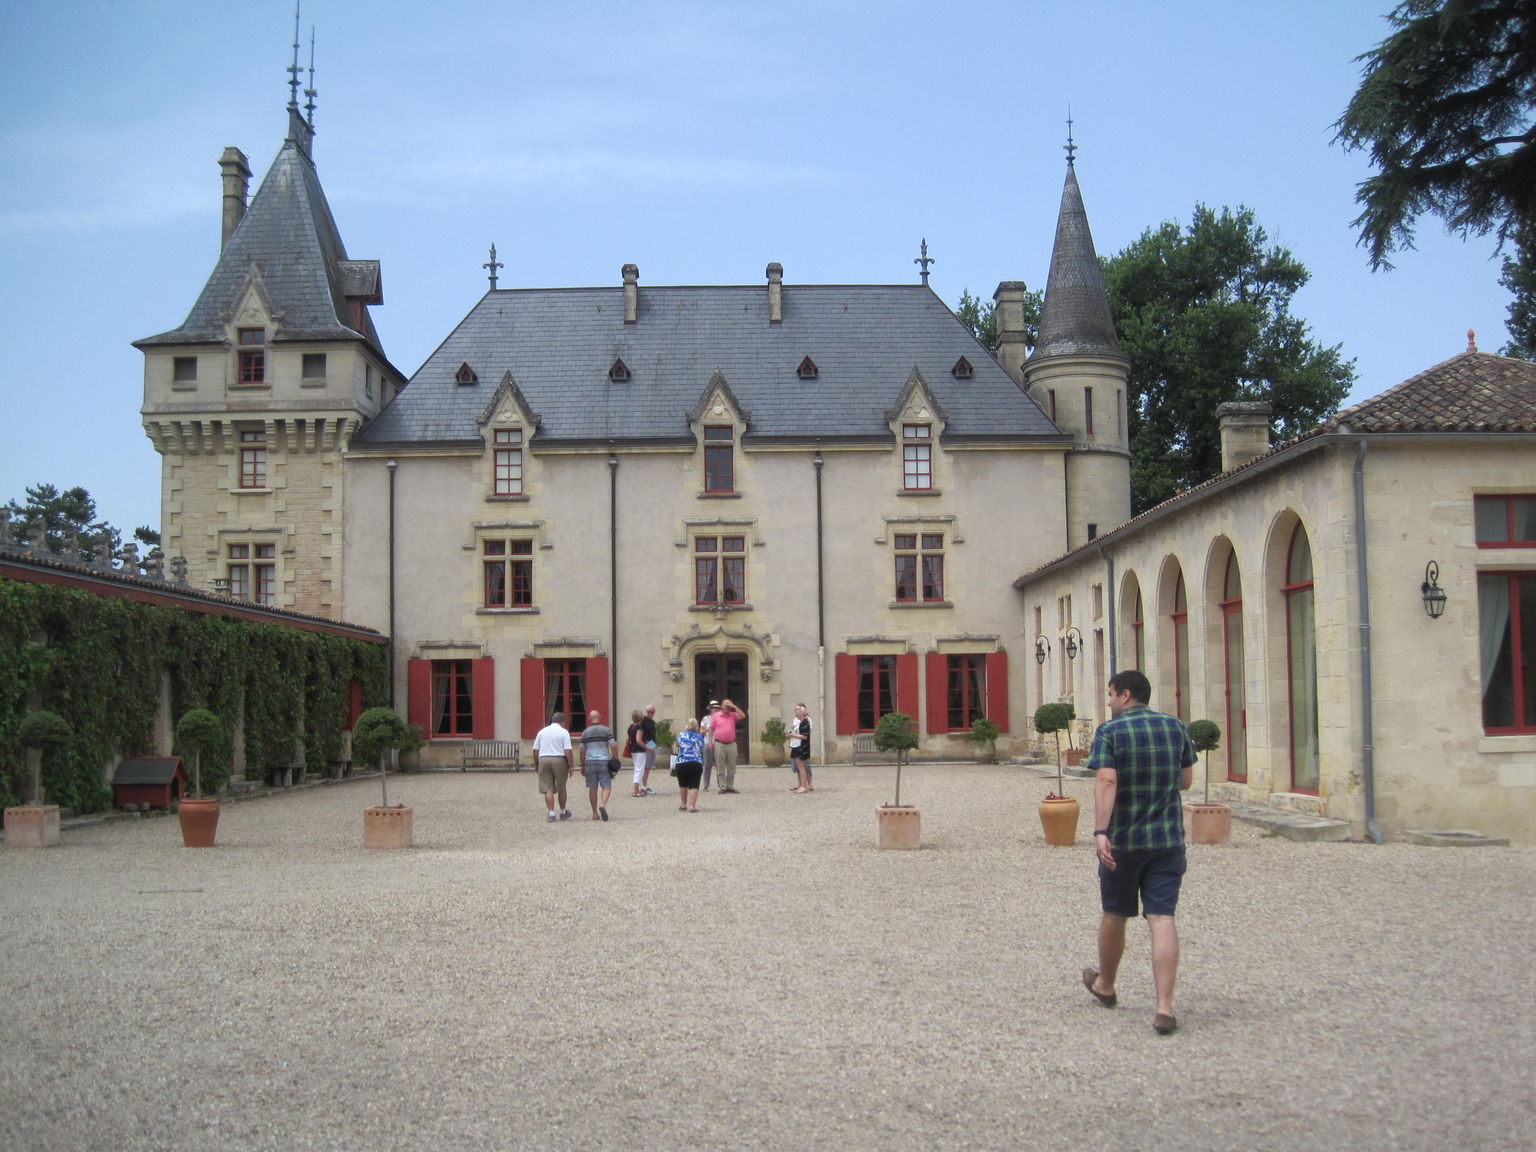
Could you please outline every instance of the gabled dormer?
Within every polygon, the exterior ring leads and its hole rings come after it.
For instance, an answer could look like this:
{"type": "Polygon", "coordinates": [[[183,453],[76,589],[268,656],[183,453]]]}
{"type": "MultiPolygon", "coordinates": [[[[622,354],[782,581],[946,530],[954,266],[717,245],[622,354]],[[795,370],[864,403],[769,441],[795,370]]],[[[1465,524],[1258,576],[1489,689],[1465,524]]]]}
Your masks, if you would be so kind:
{"type": "Polygon", "coordinates": [[[898,492],[903,495],[937,495],[939,491],[937,479],[941,438],[948,416],[934,396],[919,368],[914,365],[898,396],[897,402],[884,414],[897,446],[901,481],[898,492]]]}
{"type": "Polygon", "coordinates": [[[532,411],[510,372],[505,372],[492,398],[476,422],[486,447],[482,468],[483,486],[488,501],[526,501],[529,497],[530,476],[528,447],[539,425],[539,416],[532,411]]]}
{"type": "Polygon", "coordinates": [[[702,479],[700,498],[727,498],[740,495],[740,477],[737,466],[738,448],[751,416],[740,404],[722,373],[717,369],[711,377],[694,409],[688,413],[690,430],[696,438],[698,458],[702,479]]]}

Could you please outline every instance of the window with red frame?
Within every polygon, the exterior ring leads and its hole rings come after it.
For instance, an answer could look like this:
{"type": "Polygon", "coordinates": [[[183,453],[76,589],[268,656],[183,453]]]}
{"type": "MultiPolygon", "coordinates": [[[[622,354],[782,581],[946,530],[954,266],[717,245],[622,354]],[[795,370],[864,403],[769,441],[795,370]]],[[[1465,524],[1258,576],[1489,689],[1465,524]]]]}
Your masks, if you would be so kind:
{"type": "Polygon", "coordinates": [[[532,541],[528,539],[487,539],[483,543],[484,608],[516,608],[533,606],[533,580],[532,541]]]}
{"type": "Polygon", "coordinates": [[[946,657],[946,699],[947,723],[950,730],[968,729],[976,718],[986,716],[986,658],[984,654],[951,654],[946,657]]]}
{"type": "Polygon", "coordinates": [[[705,491],[709,493],[734,493],[734,429],[730,426],[705,426],[704,435],[705,491]]]}
{"type": "Polygon", "coordinates": [[[942,602],[944,598],[944,541],[942,533],[898,533],[894,535],[896,597],[897,602],[942,602]]]}
{"type": "Polygon", "coordinates": [[[468,737],[474,734],[472,660],[432,660],[431,665],[431,688],[429,736],[442,737],[468,737]]]}
{"type": "Polygon", "coordinates": [[[908,424],[903,426],[904,490],[925,491],[932,489],[932,445],[931,426],[926,424],[908,424]]]}
{"type": "Polygon", "coordinates": [[[1474,500],[1475,534],[1478,548],[1515,547],[1536,547],[1536,495],[1500,495],[1496,496],[1477,496],[1474,500]]]}
{"type": "Polygon", "coordinates": [[[494,494],[499,495],[521,495],[523,491],[523,476],[522,429],[497,429],[494,433],[494,494]]]}
{"type": "Polygon", "coordinates": [[[232,543],[227,546],[226,578],[228,582],[228,593],[231,597],[267,605],[275,604],[276,584],[275,543],[232,543]]]}
{"type": "Polygon", "coordinates": [[[265,431],[249,430],[239,432],[240,450],[240,473],[239,486],[245,489],[267,487],[267,453],[265,431]]]}
{"type": "Polygon", "coordinates": [[[1536,652],[1536,572],[1478,572],[1478,582],[1483,726],[1488,735],[1536,733],[1536,670],[1532,670],[1536,652]]]}
{"type": "Polygon", "coordinates": [[[238,332],[238,342],[241,349],[239,353],[239,383],[247,385],[265,383],[265,358],[264,354],[265,332],[264,328],[240,328],[238,332]]]}
{"type": "Polygon", "coordinates": [[[745,536],[699,536],[694,540],[695,570],[695,604],[700,605],[740,605],[745,603],[745,536]]]}
{"type": "Polygon", "coordinates": [[[897,659],[893,654],[857,657],[857,731],[874,731],[880,716],[896,711],[897,659]]]}

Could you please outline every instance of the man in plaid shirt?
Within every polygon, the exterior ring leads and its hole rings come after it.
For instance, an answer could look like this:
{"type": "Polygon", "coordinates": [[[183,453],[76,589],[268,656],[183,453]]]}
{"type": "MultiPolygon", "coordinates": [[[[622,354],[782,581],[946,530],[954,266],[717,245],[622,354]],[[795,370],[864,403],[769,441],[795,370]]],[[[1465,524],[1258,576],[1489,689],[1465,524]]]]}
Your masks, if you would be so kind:
{"type": "Polygon", "coordinates": [[[1115,980],[1124,949],[1127,921],[1138,914],[1138,898],[1149,927],[1157,1005],[1153,1025],[1158,1034],[1168,1035],[1178,1027],[1172,1005],[1179,949],[1174,915],[1186,865],[1181,791],[1191,786],[1196,753],[1186,727],[1176,718],[1149,709],[1150,683],[1140,671],[1126,670],[1109,679],[1108,700],[1112,718],[1097,729],[1087,765],[1095,771],[1095,834],[1103,914],[1098,934],[1099,967],[1083,969],[1082,978],[1089,992],[1105,1007],[1116,1006],[1115,980]]]}

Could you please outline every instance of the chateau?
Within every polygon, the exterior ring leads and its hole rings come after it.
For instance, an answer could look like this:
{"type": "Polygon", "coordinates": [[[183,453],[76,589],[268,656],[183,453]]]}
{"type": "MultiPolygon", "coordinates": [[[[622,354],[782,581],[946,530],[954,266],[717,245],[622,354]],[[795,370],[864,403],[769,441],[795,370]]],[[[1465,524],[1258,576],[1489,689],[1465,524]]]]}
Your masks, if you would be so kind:
{"type": "Polygon", "coordinates": [[[1506,836],[1536,833],[1536,678],[1528,668],[1536,626],[1536,366],[1472,351],[1273,449],[1262,406],[1230,406],[1224,475],[1131,520],[1126,377],[1074,168],[1068,161],[1037,345],[1025,344],[1022,283],[997,287],[998,355],[989,354],[925,284],[799,285],[773,262],[755,284],[650,286],[630,263],[605,287],[504,289],[491,287],[409,380],[386,358],[368,311],[384,301],[379,261],[349,259],[316,174],[310,126],[292,103],[285,142],[252,198],[248,159],[234,148],[222,155],[224,249],[182,325],[138,342],[145,355],[144,426],[162,457],[164,551],[184,559],[193,586],[378,629],[390,636],[394,699],[430,736],[426,758],[450,763],[464,738],[526,739],[556,710],[624,717],[649,703],[677,725],[728,695],[748,713],[747,737],[803,700],[816,718],[817,759],[843,760],[884,711],[916,716],[926,757],[970,754],[961,736],[983,714],[1002,726],[1004,751],[1030,743],[1029,718],[1043,700],[1071,700],[1087,726],[1102,716],[1103,682],[1115,668],[1142,665],[1154,682],[1154,707],[1217,720],[1227,737],[1212,770],[1221,795],[1338,817],[1359,837],[1464,819],[1506,836]],[[1439,564],[1444,620],[1419,606],[1426,561],[1439,564]]]}

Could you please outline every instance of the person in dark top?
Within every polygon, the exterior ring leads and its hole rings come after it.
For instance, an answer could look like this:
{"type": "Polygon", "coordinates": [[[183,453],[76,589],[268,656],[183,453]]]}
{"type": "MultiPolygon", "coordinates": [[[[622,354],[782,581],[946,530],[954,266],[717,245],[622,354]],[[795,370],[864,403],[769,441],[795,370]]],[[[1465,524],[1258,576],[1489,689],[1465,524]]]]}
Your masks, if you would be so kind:
{"type": "Polygon", "coordinates": [[[796,774],[797,786],[793,789],[797,793],[805,793],[813,791],[810,763],[810,739],[812,726],[805,703],[796,703],[794,713],[794,719],[790,727],[789,755],[796,774]]]}
{"type": "Polygon", "coordinates": [[[1085,968],[1081,976],[1088,991],[1105,1007],[1116,1006],[1115,980],[1125,946],[1126,922],[1138,914],[1138,897],[1151,934],[1151,953],[1157,1005],[1152,1027],[1162,1036],[1176,1031],[1173,998],[1179,950],[1175,913],[1186,864],[1181,791],[1191,786],[1196,753],[1186,727],[1176,718],[1149,709],[1150,683],[1140,671],[1126,669],[1108,682],[1108,702],[1112,718],[1097,729],[1087,764],[1095,773],[1095,845],[1098,861],[1103,915],[1098,934],[1098,969],[1085,968]]]}

